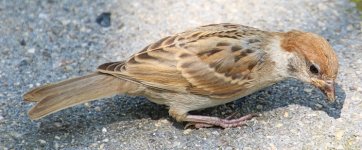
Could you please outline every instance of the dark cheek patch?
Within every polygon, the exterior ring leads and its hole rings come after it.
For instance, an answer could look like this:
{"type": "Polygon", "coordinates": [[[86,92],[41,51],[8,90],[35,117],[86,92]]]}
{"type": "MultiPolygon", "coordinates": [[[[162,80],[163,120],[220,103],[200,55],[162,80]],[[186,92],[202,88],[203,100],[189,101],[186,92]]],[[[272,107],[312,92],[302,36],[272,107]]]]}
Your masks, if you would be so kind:
{"type": "Polygon", "coordinates": [[[288,64],[288,71],[292,73],[298,72],[297,71],[297,70],[292,64],[288,64]]]}
{"type": "Polygon", "coordinates": [[[297,72],[298,71],[293,62],[295,62],[291,59],[288,59],[288,67],[287,65],[288,72],[293,73],[297,72]]]}

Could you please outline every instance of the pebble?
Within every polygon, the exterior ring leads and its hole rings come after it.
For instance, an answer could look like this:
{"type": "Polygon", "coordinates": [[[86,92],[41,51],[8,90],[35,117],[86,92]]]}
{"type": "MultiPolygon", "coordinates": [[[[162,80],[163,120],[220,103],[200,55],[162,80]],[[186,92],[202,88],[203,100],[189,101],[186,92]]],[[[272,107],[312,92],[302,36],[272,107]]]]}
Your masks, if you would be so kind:
{"type": "Polygon", "coordinates": [[[62,127],[62,124],[60,122],[56,122],[55,121],[54,126],[58,128],[62,127]]]}
{"type": "Polygon", "coordinates": [[[352,24],[348,24],[350,25],[347,25],[347,29],[348,31],[352,31],[354,28],[352,24]]]}
{"type": "Polygon", "coordinates": [[[87,103],[84,103],[84,106],[88,108],[90,108],[90,106],[91,106],[89,102],[85,102],[87,103]]]}
{"type": "Polygon", "coordinates": [[[68,65],[67,64],[64,68],[65,71],[70,71],[74,69],[72,66],[68,65]]]}
{"type": "Polygon", "coordinates": [[[259,110],[263,109],[263,106],[262,105],[258,105],[255,107],[259,110]]]}
{"type": "Polygon", "coordinates": [[[62,139],[58,136],[53,137],[58,140],[62,139]]]}
{"type": "Polygon", "coordinates": [[[59,144],[56,142],[54,142],[54,149],[57,149],[55,150],[59,149],[59,144]]]}
{"type": "Polygon", "coordinates": [[[23,38],[20,42],[19,40],[20,45],[22,46],[26,46],[26,42],[23,38]]]}
{"type": "Polygon", "coordinates": [[[357,87],[357,91],[360,92],[362,92],[362,87],[357,87]]]}
{"type": "Polygon", "coordinates": [[[309,93],[310,93],[314,90],[310,88],[306,88],[305,87],[304,92],[309,93]]]}
{"type": "Polygon", "coordinates": [[[338,150],[344,150],[345,148],[344,149],[343,145],[339,145],[335,148],[338,150]]]}
{"type": "Polygon", "coordinates": [[[186,135],[190,134],[192,131],[192,129],[187,129],[183,131],[183,134],[186,135]]]}
{"type": "Polygon", "coordinates": [[[32,54],[35,53],[35,48],[31,48],[27,50],[27,52],[32,54]]]}
{"type": "Polygon", "coordinates": [[[48,19],[48,15],[44,13],[40,13],[38,16],[39,18],[44,19],[48,19]]]}
{"type": "Polygon", "coordinates": [[[233,150],[235,148],[228,146],[230,147],[225,147],[225,150],[233,150]]]}
{"type": "Polygon", "coordinates": [[[281,123],[279,123],[275,125],[277,126],[275,127],[279,128],[283,126],[283,124],[281,123]]]}
{"type": "Polygon", "coordinates": [[[171,123],[166,119],[161,119],[160,122],[164,124],[166,124],[171,123]]]}
{"type": "Polygon", "coordinates": [[[215,135],[219,135],[221,134],[217,131],[213,131],[212,134],[215,135]]]}
{"type": "Polygon", "coordinates": [[[102,133],[106,133],[107,131],[107,130],[104,126],[102,129],[102,133]]]}
{"type": "Polygon", "coordinates": [[[289,117],[289,113],[288,112],[284,112],[284,116],[285,118],[289,117]]]}
{"type": "Polygon", "coordinates": [[[322,104],[317,104],[319,103],[315,104],[316,109],[320,110],[324,107],[323,106],[322,104]]]}
{"type": "Polygon", "coordinates": [[[103,144],[102,144],[99,146],[99,150],[103,150],[105,145],[103,144]]]}
{"type": "Polygon", "coordinates": [[[335,137],[339,142],[341,140],[344,134],[344,131],[342,130],[340,130],[335,133],[335,137]]]}
{"type": "Polygon", "coordinates": [[[100,112],[101,110],[102,109],[98,106],[97,105],[94,109],[95,111],[100,112]]]}
{"type": "Polygon", "coordinates": [[[178,141],[173,143],[173,147],[179,147],[181,144],[182,143],[178,141]]]}
{"type": "Polygon", "coordinates": [[[111,13],[109,12],[105,12],[101,14],[96,18],[96,22],[101,26],[104,27],[110,27],[111,25],[111,13]]]}
{"type": "Polygon", "coordinates": [[[41,139],[39,140],[38,141],[42,144],[46,144],[46,141],[41,139]]]}
{"type": "Polygon", "coordinates": [[[357,87],[355,86],[351,86],[350,85],[349,90],[353,91],[357,90],[357,87]]]}

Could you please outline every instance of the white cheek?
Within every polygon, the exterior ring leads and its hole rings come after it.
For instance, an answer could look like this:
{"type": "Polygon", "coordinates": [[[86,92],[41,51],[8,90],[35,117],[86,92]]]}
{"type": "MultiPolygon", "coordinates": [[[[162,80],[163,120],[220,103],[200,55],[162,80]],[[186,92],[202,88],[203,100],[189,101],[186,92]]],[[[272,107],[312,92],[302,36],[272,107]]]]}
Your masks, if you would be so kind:
{"type": "Polygon", "coordinates": [[[271,58],[275,63],[275,72],[276,72],[282,77],[291,77],[291,76],[288,71],[288,69],[289,59],[295,57],[294,54],[294,53],[283,50],[280,45],[280,40],[275,40],[271,42],[273,43],[269,45],[268,50],[271,58]]]}

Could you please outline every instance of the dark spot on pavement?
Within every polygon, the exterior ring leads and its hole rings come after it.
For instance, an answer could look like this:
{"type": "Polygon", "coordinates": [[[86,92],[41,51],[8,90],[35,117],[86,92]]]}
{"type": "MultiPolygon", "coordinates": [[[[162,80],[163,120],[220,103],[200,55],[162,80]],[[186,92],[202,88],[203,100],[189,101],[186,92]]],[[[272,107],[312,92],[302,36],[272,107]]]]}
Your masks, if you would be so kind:
{"type": "Polygon", "coordinates": [[[110,27],[111,25],[111,13],[109,12],[104,12],[96,18],[96,21],[100,26],[105,27],[110,27]]]}

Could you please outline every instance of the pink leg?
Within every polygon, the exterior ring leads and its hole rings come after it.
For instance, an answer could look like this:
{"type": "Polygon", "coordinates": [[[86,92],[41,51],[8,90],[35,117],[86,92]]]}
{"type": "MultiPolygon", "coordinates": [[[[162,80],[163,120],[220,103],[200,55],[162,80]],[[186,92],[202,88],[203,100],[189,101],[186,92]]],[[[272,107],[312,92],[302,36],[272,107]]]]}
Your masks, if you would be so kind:
{"type": "Polygon", "coordinates": [[[184,127],[186,128],[190,126],[194,126],[196,128],[202,128],[216,126],[224,128],[228,128],[241,126],[245,124],[247,120],[249,120],[256,116],[255,114],[251,114],[244,116],[237,119],[230,119],[232,120],[217,118],[219,117],[213,117],[194,115],[187,115],[184,121],[188,121],[189,123],[184,127]]]}

